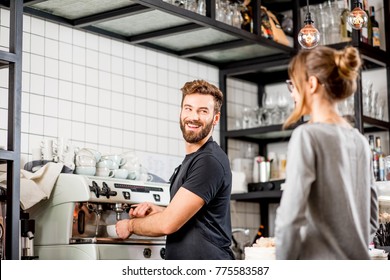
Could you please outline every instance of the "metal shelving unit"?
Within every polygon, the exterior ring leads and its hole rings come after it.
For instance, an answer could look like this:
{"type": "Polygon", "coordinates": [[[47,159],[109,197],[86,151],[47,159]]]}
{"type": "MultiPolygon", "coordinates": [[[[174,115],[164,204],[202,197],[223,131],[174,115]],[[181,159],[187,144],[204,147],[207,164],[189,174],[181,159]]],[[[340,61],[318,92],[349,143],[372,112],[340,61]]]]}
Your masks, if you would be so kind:
{"type": "MultiPolygon", "coordinates": [[[[247,63],[234,63],[220,70],[220,88],[226,93],[226,78],[231,77],[258,84],[258,100],[262,100],[262,96],[265,85],[282,82],[287,78],[287,66],[291,56],[286,58],[265,60],[248,65],[247,63]]],[[[227,152],[228,150],[228,140],[233,139],[259,144],[259,150],[265,153],[267,144],[277,142],[287,142],[293,130],[282,130],[282,125],[277,125],[238,130],[228,130],[227,125],[227,100],[224,101],[221,123],[220,139],[222,148],[227,152]]],[[[361,43],[360,38],[360,33],[354,30],[351,43],[340,43],[329,46],[337,49],[341,49],[350,44],[358,48],[364,60],[364,65],[365,69],[385,68],[387,71],[387,80],[390,81],[390,52],[376,49],[368,44],[361,43]]],[[[390,134],[390,122],[379,120],[369,117],[363,115],[362,94],[362,90],[361,79],[359,79],[354,109],[355,109],[355,115],[351,117],[355,126],[362,133],[386,131],[390,134]]],[[[242,194],[232,195],[231,199],[235,200],[260,203],[261,215],[261,223],[265,228],[265,232],[268,233],[268,207],[269,203],[278,202],[282,195],[282,191],[259,191],[242,194]]],[[[299,1],[293,0],[289,8],[293,10],[294,22],[301,22],[299,18],[299,8],[303,5],[299,1]]],[[[385,30],[390,30],[390,6],[388,1],[384,1],[385,21],[385,30]]],[[[388,81],[387,87],[388,111],[390,113],[390,85],[388,81]]],[[[390,35],[385,38],[386,47],[390,48],[390,35]]],[[[296,25],[294,35],[298,29],[296,25]]],[[[295,41],[295,49],[298,49],[295,41]]],[[[278,6],[274,8],[278,11],[278,6]]]]}
{"type": "Polygon", "coordinates": [[[0,150],[0,162],[7,164],[7,195],[5,200],[7,204],[5,226],[5,258],[9,260],[15,260],[20,259],[19,240],[20,232],[19,227],[20,205],[19,201],[20,197],[20,145],[21,123],[21,91],[22,69],[22,34],[23,4],[23,0],[16,0],[10,2],[10,29],[9,52],[0,51],[0,68],[8,68],[9,73],[8,92],[8,117],[7,146],[5,150],[0,150]]]}
{"type": "MultiPolygon", "coordinates": [[[[167,3],[161,0],[102,1],[98,0],[79,1],[69,0],[0,0],[0,5],[9,8],[11,12],[10,48],[9,52],[0,52],[0,68],[6,67],[10,70],[9,96],[9,114],[8,145],[7,150],[0,151],[0,161],[6,161],[10,187],[7,198],[7,217],[7,248],[9,253],[6,259],[19,259],[18,239],[19,205],[19,176],[18,171],[20,163],[20,114],[22,22],[23,13],[74,28],[113,38],[132,44],[164,52],[180,57],[214,65],[220,69],[220,89],[226,93],[226,76],[258,83],[260,98],[264,84],[282,81],[287,77],[287,66],[289,59],[299,50],[296,39],[292,48],[264,38],[260,35],[260,12],[258,6],[263,5],[274,11],[282,11],[291,10],[294,23],[301,23],[300,7],[307,5],[305,0],[253,0],[254,24],[253,33],[245,31],[215,20],[215,0],[206,1],[206,17],[167,3]],[[86,1],[89,5],[83,8],[86,1]]],[[[231,131],[227,131],[226,102],[222,108],[221,129],[221,147],[227,152],[227,139],[238,139],[254,142],[264,146],[268,143],[278,141],[287,141],[291,134],[291,130],[281,131],[281,126],[231,131]]],[[[390,80],[389,60],[389,52],[378,51],[370,46],[361,43],[355,33],[352,44],[359,47],[368,67],[387,67],[387,79],[390,80]]],[[[355,116],[356,126],[362,130],[390,129],[389,123],[371,119],[362,115],[361,84],[355,106],[355,116]]],[[[385,29],[390,30],[390,11],[388,1],[384,1],[385,19],[385,29]]],[[[264,198],[251,195],[244,199],[254,201],[264,198]]],[[[325,0],[310,0],[311,4],[323,3],[325,0]]],[[[294,28],[293,38],[297,38],[298,28],[294,28]]],[[[387,35],[386,46],[390,48],[390,39],[387,35]]],[[[346,44],[337,44],[332,47],[341,48],[346,44]]]]}

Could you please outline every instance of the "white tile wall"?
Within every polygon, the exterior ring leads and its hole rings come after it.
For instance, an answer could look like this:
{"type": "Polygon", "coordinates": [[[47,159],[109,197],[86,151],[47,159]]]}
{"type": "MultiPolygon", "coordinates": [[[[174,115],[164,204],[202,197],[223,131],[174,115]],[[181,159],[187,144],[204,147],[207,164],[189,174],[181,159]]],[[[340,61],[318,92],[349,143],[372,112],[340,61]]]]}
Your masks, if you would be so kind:
{"type": "MultiPolygon", "coordinates": [[[[31,150],[38,145],[43,138],[65,137],[73,145],[96,148],[103,153],[116,153],[130,150],[140,154],[140,158],[148,162],[160,162],[147,168],[161,177],[168,179],[173,168],[182,160],[184,153],[183,141],[178,123],[181,97],[180,89],[186,81],[201,78],[218,85],[218,68],[184,60],[174,56],[135,46],[126,43],[40,19],[25,14],[23,21],[23,52],[22,117],[22,165],[31,159],[31,150]]],[[[8,69],[0,69],[0,145],[6,146],[8,69]]],[[[9,41],[9,10],[0,9],[0,49],[8,51],[9,41]]],[[[214,132],[214,138],[219,142],[219,127],[214,132]]]]}

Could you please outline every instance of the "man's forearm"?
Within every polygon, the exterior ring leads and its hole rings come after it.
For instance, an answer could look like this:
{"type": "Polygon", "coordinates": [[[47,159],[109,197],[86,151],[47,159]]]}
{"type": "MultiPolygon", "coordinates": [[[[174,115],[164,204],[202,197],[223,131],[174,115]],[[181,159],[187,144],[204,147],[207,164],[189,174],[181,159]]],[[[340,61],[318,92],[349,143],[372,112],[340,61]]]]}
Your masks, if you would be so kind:
{"type": "Polygon", "coordinates": [[[166,235],[167,234],[164,225],[164,221],[163,217],[162,212],[160,212],[153,215],[147,216],[143,218],[134,218],[129,220],[128,225],[128,229],[130,233],[131,234],[135,234],[143,236],[150,236],[154,237],[166,235]]]}

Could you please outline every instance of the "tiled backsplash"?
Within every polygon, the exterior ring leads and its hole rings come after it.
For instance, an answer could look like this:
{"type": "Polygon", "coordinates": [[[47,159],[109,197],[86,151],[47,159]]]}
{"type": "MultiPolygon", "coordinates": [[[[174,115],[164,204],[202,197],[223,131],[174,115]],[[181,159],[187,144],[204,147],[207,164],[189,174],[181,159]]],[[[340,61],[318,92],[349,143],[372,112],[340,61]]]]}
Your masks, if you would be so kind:
{"type": "MultiPolygon", "coordinates": [[[[181,160],[184,154],[184,146],[178,122],[181,97],[180,89],[186,81],[202,78],[218,85],[218,69],[211,66],[183,59],[101,36],[25,15],[24,19],[23,46],[22,121],[22,163],[31,160],[31,149],[38,146],[43,138],[65,137],[75,146],[95,148],[104,153],[118,153],[130,150],[142,153],[181,160]]],[[[1,9],[1,38],[8,36],[8,10],[1,9]]],[[[8,81],[8,69],[2,69],[0,79],[1,97],[6,97],[8,81]]],[[[2,121],[0,127],[2,131],[0,144],[5,145],[6,122],[2,121]]],[[[6,103],[1,102],[1,116],[6,115],[6,103]]],[[[218,126],[213,136],[218,142],[219,138],[218,126]]],[[[7,45],[1,45],[2,50],[7,50],[7,45]]]]}
{"type": "MultiPolygon", "coordinates": [[[[181,97],[180,89],[186,81],[197,79],[204,79],[218,86],[218,68],[158,52],[94,34],[82,31],[48,21],[24,15],[23,50],[21,148],[23,164],[31,160],[32,149],[38,147],[43,138],[54,139],[62,136],[75,146],[94,148],[104,154],[134,151],[148,170],[166,179],[184,157],[184,144],[178,122],[181,97]]],[[[231,202],[235,205],[232,214],[232,225],[252,229],[250,239],[256,231],[259,223],[259,212],[257,204],[231,202]]],[[[8,83],[8,69],[0,69],[0,146],[6,146],[8,83]]],[[[228,106],[239,112],[234,106],[253,104],[249,98],[254,91],[253,85],[228,79],[229,91],[244,92],[236,95],[228,106]]],[[[0,9],[0,49],[8,52],[9,20],[9,12],[5,9],[0,9]]],[[[219,126],[217,126],[213,136],[219,143],[219,126]]],[[[230,154],[241,148],[232,146],[230,154]]]]}

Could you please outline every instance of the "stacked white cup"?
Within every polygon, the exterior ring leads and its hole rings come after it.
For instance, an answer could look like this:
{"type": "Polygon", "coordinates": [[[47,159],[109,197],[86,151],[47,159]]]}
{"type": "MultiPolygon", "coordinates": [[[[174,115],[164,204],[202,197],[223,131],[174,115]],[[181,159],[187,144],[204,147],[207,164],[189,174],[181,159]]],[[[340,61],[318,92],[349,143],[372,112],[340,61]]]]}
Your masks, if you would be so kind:
{"type": "Polygon", "coordinates": [[[87,149],[81,149],[76,152],[75,160],[76,164],[76,167],[75,172],[78,174],[93,176],[96,174],[96,165],[97,161],[95,156],[93,152],[91,150],[87,149]]]}
{"type": "Polygon", "coordinates": [[[102,174],[107,174],[107,170],[105,169],[109,169],[111,171],[105,176],[114,177],[120,179],[125,179],[128,177],[128,173],[129,173],[127,169],[123,169],[120,167],[126,164],[126,159],[119,155],[113,154],[115,155],[108,155],[102,156],[100,161],[97,164],[98,171],[99,170],[101,170],[102,174]]]}

